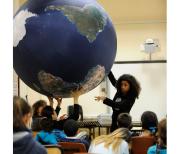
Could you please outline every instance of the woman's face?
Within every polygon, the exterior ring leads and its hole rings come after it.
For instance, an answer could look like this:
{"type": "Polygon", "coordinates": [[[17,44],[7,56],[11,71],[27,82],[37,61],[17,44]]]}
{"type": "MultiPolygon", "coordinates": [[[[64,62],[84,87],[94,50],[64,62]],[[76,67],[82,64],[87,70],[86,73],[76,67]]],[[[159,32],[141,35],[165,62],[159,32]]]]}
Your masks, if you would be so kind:
{"type": "Polygon", "coordinates": [[[122,80],[121,83],[121,91],[123,94],[127,94],[128,90],[129,92],[130,86],[130,85],[128,81],[122,80]]]}

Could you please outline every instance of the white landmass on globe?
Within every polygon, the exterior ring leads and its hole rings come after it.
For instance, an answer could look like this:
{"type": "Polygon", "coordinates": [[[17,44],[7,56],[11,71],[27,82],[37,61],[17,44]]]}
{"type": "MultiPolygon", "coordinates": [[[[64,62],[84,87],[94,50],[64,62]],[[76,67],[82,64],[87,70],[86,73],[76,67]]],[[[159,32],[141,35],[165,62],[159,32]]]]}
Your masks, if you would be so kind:
{"type": "Polygon", "coordinates": [[[19,12],[15,17],[13,21],[13,47],[16,47],[26,34],[26,27],[25,29],[26,19],[28,19],[30,17],[37,16],[37,14],[32,13],[27,10],[23,10],[19,12]]]}

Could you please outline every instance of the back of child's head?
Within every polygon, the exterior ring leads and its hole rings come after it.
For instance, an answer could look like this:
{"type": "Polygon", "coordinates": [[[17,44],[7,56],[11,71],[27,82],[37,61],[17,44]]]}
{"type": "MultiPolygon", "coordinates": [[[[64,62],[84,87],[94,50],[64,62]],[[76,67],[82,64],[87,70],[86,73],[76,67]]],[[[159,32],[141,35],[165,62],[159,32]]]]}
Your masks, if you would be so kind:
{"type": "Polygon", "coordinates": [[[72,137],[76,135],[78,130],[78,125],[76,121],[72,119],[67,120],[64,124],[63,127],[65,133],[68,137],[72,137]]]}
{"type": "Polygon", "coordinates": [[[142,114],[141,118],[142,128],[147,130],[151,131],[152,134],[155,134],[157,130],[158,120],[157,116],[154,112],[150,111],[146,111],[142,114]]]}
{"type": "Polygon", "coordinates": [[[164,119],[160,121],[158,125],[158,136],[160,139],[163,145],[166,145],[167,143],[167,121],[168,120],[164,119]]]}
{"type": "Polygon", "coordinates": [[[52,119],[52,116],[54,112],[54,109],[50,106],[45,106],[42,111],[41,115],[44,117],[49,118],[47,119],[52,119]]]}
{"type": "Polygon", "coordinates": [[[120,87],[122,81],[126,81],[130,84],[130,88],[127,94],[129,96],[127,97],[138,98],[139,94],[141,90],[140,84],[136,79],[135,77],[129,74],[123,74],[122,77],[121,75],[117,81],[116,86],[117,90],[121,92],[120,87]]]}
{"type": "Polygon", "coordinates": [[[23,117],[27,114],[31,113],[31,107],[25,100],[20,97],[16,96],[14,96],[13,99],[13,131],[15,132],[19,131],[23,131],[23,130],[27,129],[25,123],[23,121],[23,117]]]}
{"type": "Polygon", "coordinates": [[[33,105],[32,107],[33,111],[33,116],[38,116],[39,115],[39,111],[38,111],[40,107],[45,107],[47,105],[46,101],[42,100],[38,100],[40,101],[36,101],[33,105]]]}
{"type": "Polygon", "coordinates": [[[124,128],[131,129],[132,127],[132,120],[131,116],[127,113],[122,113],[118,115],[117,122],[119,128],[124,128]]]}
{"type": "Polygon", "coordinates": [[[53,124],[54,124],[52,119],[44,118],[43,118],[40,123],[41,125],[42,130],[46,131],[47,132],[51,132],[53,130],[54,126],[53,124]]]}

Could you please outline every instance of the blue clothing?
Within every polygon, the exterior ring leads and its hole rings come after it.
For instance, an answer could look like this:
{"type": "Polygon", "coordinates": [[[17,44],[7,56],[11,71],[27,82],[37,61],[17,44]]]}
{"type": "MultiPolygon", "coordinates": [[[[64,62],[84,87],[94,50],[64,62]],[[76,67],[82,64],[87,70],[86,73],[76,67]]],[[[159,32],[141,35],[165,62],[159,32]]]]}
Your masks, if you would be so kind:
{"type": "Polygon", "coordinates": [[[59,143],[60,139],[65,138],[67,137],[65,133],[64,132],[64,131],[57,129],[53,129],[52,133],[56,136],[56,139],[59,143]]]}
{"type": "Polygon", "coordinates": [[[42,144],[56,144],[59,142],[57,142],[55,134],[54,134],[51,132],[46,132],[43,130],[41,131],[36,135],[35,140],[40,142],[42,144]]]}
{"type": "Polygon", "coordinates": [[[31,133],[26,131],[22,131],[24,132],[17,132],[13,134],[13,154],[47,154],[47,152],[45,148],[40,144],[34,140],[31,133]]]}
{"type": "Polygon", "coordinates": [[[147,154],[167,154],[167,149],[165,148],[166,149],[162,149],[158,148],[157,150],[157,145],[155,145],[150,147],[149,148],[147,154]]]}

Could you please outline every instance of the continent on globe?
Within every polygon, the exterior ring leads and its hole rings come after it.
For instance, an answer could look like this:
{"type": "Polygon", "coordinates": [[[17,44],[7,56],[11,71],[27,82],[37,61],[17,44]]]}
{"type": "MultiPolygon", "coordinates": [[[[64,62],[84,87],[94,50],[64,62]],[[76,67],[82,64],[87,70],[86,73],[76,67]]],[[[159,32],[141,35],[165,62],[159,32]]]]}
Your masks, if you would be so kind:
{"type": "Polygon", "coordinates": [[[100,10],[98,10],[98,8],[93,5],[88,5],[90,4],[86,5],[82,8],[73,6],[49,6],[44,10],[55,10],[62,11],[67,18],[73,23],[75,24],[80,34],[86,36],[89,41],[89,42],[93,42],[96,38],[97,34],[102,31],[103,31],[104,27],[106,24],[106,16],[102,14],[100,10]]]}
{"type": "Polygon", "coordinates": [[[104,77],[108,75],[115,59],[117,46],[117,40],[115,30],[111,20],[103,8],[94,0],[35,0],[31,0],[26,2],[20,8],[14,16],[13,33],[13,67],[17,74],[24,83],[34,90],[44,95],[51,96],[59,96],[64,98],[73,97],[73,93],[76,92],[83,94],[88,92],[98,86],[104,78],[104,77]]]}
{"type": "MultiPolygon", "coordinates": [[[[98,65],[97,67],[91,69],[85,77],[84,81],[83,81],[79,83],[70,83],[63,80],[62,78],[54,76],[52,74],[41,71],[38,74],[38,78],[44,90],[54,96],[61,96],[63,93],[65,98],[66,97],[70,95],[72,91],[80,90],[80,93],[83,94],[89,91],[99,84],[103,79],[105,75],[105,71],[104,67],[98,65]]],[[[36,89],[39,90],[39,89],[40,88],[36,89]]]]}

